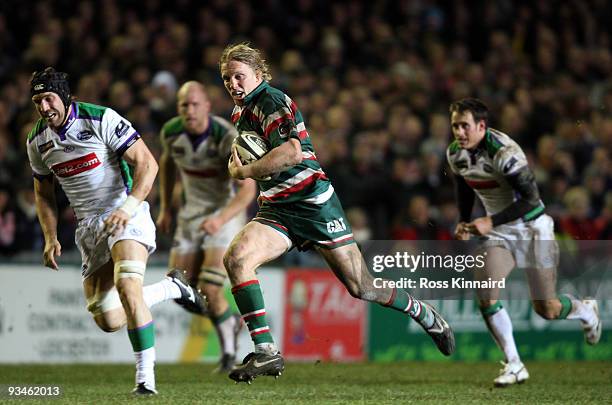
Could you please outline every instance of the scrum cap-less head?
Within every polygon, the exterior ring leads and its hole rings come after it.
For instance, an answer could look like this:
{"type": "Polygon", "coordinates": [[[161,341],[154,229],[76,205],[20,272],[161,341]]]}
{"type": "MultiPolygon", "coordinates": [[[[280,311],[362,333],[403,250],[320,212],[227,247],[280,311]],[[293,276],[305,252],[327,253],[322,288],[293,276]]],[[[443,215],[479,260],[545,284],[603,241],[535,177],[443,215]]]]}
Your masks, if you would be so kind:
{"type": "Polygon", "coordinates": [[[34,72],[30,82],[31,89],[30,87],[31,96],[47,92],[54,92],[59,96],[63,103],[67,112],[70,105],[71,97],[67,74],[63,72],[57,72],[53,67],[47,67],[46,70],[34,72]]]}

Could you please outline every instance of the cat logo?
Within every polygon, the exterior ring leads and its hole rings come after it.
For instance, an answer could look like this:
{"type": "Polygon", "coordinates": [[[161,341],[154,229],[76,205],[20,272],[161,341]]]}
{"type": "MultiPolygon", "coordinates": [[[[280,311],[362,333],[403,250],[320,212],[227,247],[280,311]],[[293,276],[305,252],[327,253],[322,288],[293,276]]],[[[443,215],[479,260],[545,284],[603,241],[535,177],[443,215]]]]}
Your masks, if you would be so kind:
{"type": "Polygon", "coordinates": [[[344,222],[343,218],[338,218],[326,223],[328,233],[335,233],[342,232],[347,230],[346,224],[344,222]]]}

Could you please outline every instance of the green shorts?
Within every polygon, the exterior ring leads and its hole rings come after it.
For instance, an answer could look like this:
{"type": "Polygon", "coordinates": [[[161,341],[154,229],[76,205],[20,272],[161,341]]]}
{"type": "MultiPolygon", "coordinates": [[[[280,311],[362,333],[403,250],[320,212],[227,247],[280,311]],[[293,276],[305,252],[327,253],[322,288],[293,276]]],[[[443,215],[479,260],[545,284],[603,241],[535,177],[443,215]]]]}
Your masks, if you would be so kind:
{"type": "Polygon", "coordinates": [[[252,220],[262,224],[267,225],[287,236],[298,250],[303,251],[310,249],[315,245],[327,249],[332,249],[354,243],[352,230],[337,196],[334,192],[330,199],[322,205],[300,202],[285,204],[270,204],[264,201],[260,207],[256,217],[252,220]]]}

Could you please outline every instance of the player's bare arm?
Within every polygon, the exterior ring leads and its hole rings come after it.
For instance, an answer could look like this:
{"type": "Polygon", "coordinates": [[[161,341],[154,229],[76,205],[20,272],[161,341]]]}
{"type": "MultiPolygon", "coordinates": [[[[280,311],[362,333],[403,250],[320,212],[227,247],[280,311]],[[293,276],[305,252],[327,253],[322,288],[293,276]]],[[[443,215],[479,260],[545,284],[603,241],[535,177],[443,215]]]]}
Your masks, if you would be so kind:
{"type": "Polygon", "coordinates": [[[58,221],[56,200],[55,195],[54,178],[50,176],[41,180],[36,178],[34,181],[34,189],[37,215],[43,232],[45,243],[43,255],[43,261],[45,266],[55,270],[59,270],[55,257],[61,255],[61,246],[57,238],[57,225],[58,221]]]}
{"type": "MultiPolygon", "coordinates": [[[[134,168],[134,174],[133,187],[126,203],[130,200],[136,202],[136,206],[145,199],[151,189],[158,170],[157,162],[143,141],[139,138],[130,148],[126,150],[122,157],[126,160],[128,164],[134,168]]],[[[134,210],[136,207],[127,207],[124,204],[112,213],[105,221],[107,231],[117,233],[125,227],[133,212],[127,212],[134,210]]]]}
{"type": "Polygon", "coordinates": [[[233,198],[228,203],[218,214],[207,218],[202,222],[201,227],[203,230],[210,234],[214,234],[227,222],[247,207],[256,195],[256,184],[254,180],[250,179],[245,179],[243,180],[235,180],[237,184],[237,191],[233,198]]]}
{"type": "Polygon", "coordinates": [[[166,233],[170,232],[172,219],[172,207],[173,193],[176,182],[176,165],[174,161],[171,157],[169,148],[165,145],[159,161],[160,198],[160,211],[156,223],[157,226],[160,231],[166,233]]]}
{"type": "Polygon", "coordinates": [[[286,142],[279,146],[274,148],[260,159],[247,165],[242,165],[235,147],[232,148],[232,156],[229,161],[228,167],[230,175],[235,179],[256,178],[265,177],[285,170],[293,166],[302,162],[302,149],[299,140],[292,138],[286,142]]]}

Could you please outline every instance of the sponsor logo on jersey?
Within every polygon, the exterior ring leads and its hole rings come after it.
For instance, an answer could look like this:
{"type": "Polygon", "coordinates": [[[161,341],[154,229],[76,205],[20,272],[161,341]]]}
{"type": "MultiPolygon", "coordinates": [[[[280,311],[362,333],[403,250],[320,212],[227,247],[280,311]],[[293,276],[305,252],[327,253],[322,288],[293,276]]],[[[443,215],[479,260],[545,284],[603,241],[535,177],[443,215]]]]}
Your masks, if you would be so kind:
{"type": "Polygon", "coordinates": [[[343,218],[338,218],[326,223],[328,233],[335,233],[342,232],[347,230],[346,224],[344,222],[343,218]]]}
{"type": "Polygon", "coordinates": [[[99,159],[96,154],[92,152],[88,154],[81,157],[57,164],[51,167],[51,169],[57,177],[70,177],[81,173],[87,171],[91,170],[101,165],[102,163],[99,159]]]}
{"type": "Polygon", "coordinates": [[[64,152],[67,153],[73,152],[75,149],[75,147],[71,145],[66,145],[64,148],[64,152]]]}
{"type": "Polygon", "coordinates": [[[460,170],[469,168],[468,167],[468,161],[464,159],[462,159],[455,162],[455,164],[456,168],[460,170]]]}
{"type": "Polygon", "coordinates": [[[54,144],[54,143],[52,140],[38,146],[38,150],[41,154],[47,151],[52,148],[53,148],[54,144]]]}
{"type": "Polygon", "coordinates": [[[293,122],[292,121],[288,121],[283,123],[279,126],[278,131],[281,137],[284,138],[288,136],[295,128],[295,126],[293,122]]]}
{"type": "Polygon", "coordinates": [[[43,90],[45,88],[44,84],[40,83],[42,84],[38,84],[34,86],[34,90],[37,91],[43,90]]]}
{"type": "Polygon", "coordinates": [[[515,157],[512,157],[505,165],[504,164],[503,171],[506,175],[511,169],[518,161],[515,157]]]}
{"type": "Polygon", "coordinates": [[[77,138],[78,139],[82,141],[85,141],[89,139],[94,135],[92,131],[87,130],[83,130],[78,133],[77,138]]]}
{"type": "Polygon", "coordinates": [[[122,121],[116,126],[114,131],[116,136],[120,138],[124,136],[127,132],[129,128],[129,125],[124,121],[122,121]]]}

